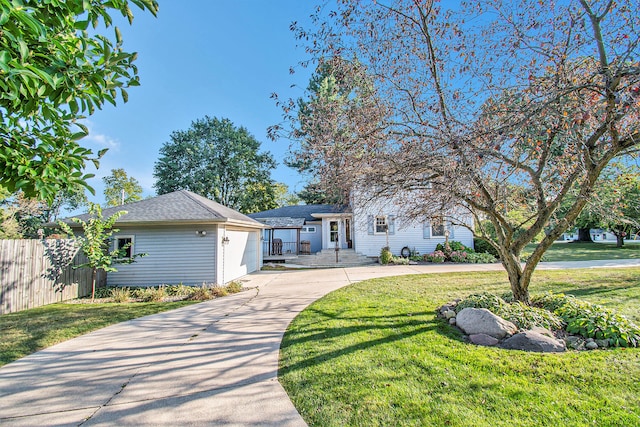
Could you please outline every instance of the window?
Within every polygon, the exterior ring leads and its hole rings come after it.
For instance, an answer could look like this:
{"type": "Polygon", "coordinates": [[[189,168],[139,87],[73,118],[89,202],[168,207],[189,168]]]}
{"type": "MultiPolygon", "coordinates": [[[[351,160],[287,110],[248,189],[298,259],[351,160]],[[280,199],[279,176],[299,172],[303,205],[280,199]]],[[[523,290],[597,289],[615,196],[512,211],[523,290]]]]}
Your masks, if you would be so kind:
{"type": "Polygon", "coordinates": [[[385,216],[379,216],[375,218],[375,233],[378,234],[382,233],[386,233],[388,229],[387,217],[385,216]]]}
{"type": "Polygon", "coordinates": [[[330,237],[330,241],[333,242],[337,242],[339,238],[338,231],[339,230],[337,221],[330,221],[329,223],[330,237]]]}
{"type": "Polygon", "coordinates": [[[316,226],[303,226],[301,230],[302,233],[316,233],[316,226]]]}
{"type": "Polygon", "coordinates": [[[134,242],[134,236],[117,236],[115,239],[115,249],[121,252],[119,256],[121,258],[131,258],[134,252],[133,248],[134,242]]]}
{"type": "Polygon", "coordinates": [[[444,220],[442,216],[438,216],[440,217],[435,217],[431,218],[430,222],[431,224],[431,237],[445,237],[445,224],[444,220]]]}

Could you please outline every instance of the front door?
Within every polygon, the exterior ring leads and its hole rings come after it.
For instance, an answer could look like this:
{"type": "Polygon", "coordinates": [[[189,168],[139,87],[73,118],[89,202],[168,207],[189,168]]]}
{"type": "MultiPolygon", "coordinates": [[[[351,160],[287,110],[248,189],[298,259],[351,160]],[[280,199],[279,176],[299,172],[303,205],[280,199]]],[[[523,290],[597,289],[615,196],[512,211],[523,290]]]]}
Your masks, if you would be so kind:
{"type": "Polygon", "coordinates": [[[323,219],[323,236],[322,241],[323,245],[323,249],[335,249],[337,247],[341,249],[353,248],[353,240],[352,219],[339,217],[337,218],[327,218],[323,219]]]}
{"type": "Polygon", "coordinates": [[[334,220],[329,220],[329,249],[334,248],[337,246],[340,247],[340,221],[334,220]]]}

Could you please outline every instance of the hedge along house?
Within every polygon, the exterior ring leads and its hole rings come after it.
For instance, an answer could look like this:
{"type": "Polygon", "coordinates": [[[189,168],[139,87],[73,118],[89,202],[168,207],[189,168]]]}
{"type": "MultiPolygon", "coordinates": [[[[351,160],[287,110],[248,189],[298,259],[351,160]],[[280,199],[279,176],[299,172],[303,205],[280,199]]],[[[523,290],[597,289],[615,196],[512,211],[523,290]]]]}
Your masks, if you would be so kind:
{"type": "MultiPolygon", "coordinates": [[[[107,286],[145,286],[182,283],[186,285],[225,284],[260,269],[262,264],[261,235],[265,226],[243,214],[189,191],[181,190],[141,201],[102,210],[105,218],[123,209],[127,214],[119,218],[114,227],[120,230],[113,237],[111,249],[130,243],[129,254],[147,253],[146,257],[138,258],[135,263],[115,265],[118,271],[107,273],[107,286]]],[[[78,229],[78,224],[67,221],[72,228],[78,229]]],[[[86,221],[90,216],[86,214],[77,217],[86,221]]]]}

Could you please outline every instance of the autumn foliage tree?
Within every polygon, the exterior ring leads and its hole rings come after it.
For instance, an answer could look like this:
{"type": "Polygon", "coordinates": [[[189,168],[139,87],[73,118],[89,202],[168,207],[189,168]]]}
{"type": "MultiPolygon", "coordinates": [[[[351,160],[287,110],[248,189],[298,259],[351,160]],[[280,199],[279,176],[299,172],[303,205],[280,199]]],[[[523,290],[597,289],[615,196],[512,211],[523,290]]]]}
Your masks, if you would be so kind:
{"type": "Polygon", "coordinates": [[[412,0],[387,0],[363,5],[357,0],[342,0],[333,9],[326,5],[317,8],[313,28],[292,27],[299,39],[306,42],[307,51],[319,65],[332,63],[335,79],[367,81],[367,91],[354,86],[340,102],[308,92],[305,99],[314,105],[313,110],[296,101],[277,100],[284,110],[285,123],[272,128],[272,135],[296,139],[307,154],[326,185],[349,187],[365,183],[383,196],[406,195],[402,211],[407,218],[422,219],[457,210],[471,213],[479,224],[491,224],[495,239],[481,226],[474,232],[495,247],[508,274],[514,298],[528,303],[530,278],[546,250],[577,217],[586,204],[603,169],[616,157],[634,151],[640,142],[640,90],[639,37],[640,19],[635,1],[570,0],[545,2],[482,0],[456,3],[412,0]],[[528,216],[509,215],[510,188],[516,186],[527,196],[528,216]],[[523,265],[520,258],[524,247],[546,229],[546,233],[523,265]],[[577,195],[562,217],[550,222],[569,193],[577,195]],[[340,164],[340,174],[333,180],[335,165],[340,164]]]}

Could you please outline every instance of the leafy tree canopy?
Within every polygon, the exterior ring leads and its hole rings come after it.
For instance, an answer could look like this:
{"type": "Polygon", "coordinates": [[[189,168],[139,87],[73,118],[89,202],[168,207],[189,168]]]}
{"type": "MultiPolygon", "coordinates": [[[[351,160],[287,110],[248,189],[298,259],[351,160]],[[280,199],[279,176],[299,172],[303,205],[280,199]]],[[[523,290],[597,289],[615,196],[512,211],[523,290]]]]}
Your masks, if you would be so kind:
{"type": "Polygon", "coordinates": [[[100,29],[110,27],[112,23],[111,13],[120,13],[131,23],[133,19],[131,4],[156,15],[158,8],[157,0],[68,0],[64,1],[20,0],[0,0],[0,123],[0,186],[12,194],[21,191],[29,198],[37,198],[51,202],[59,190],[75,185],[82,185],[93,191],[85,181],[92,176],[83,173],[86,163],[92,160],[96,165],[106,149],[96,153],[78,143],[89,132],[80,120],[108,102],[114,105],[119,97],[125,102],[128,98],[127,87],[140,85],[134,60],[137,54],[124,51],[119,30],[115,28],[115,41],[101,33],[100,29]]]}
{"type": "Polygon", "coordinates": [[[142,187],[136,179],[132,177],[128,177],[126,171],[121,168],[111,170],[111,175],[102,178],[105,185],[104,194],[106,202],[106,206],[112,207],[141,200],[143,191],[142,187]]]}
{"type": "Polygon", "coordinates": [[[179,190],[189,190],[244,213],[249,213],[276,208],[274,183],[270,176],[271,172],[277,165],[271,153],[260,153],[260,143],[243,127],[237,127],[228,119],[211,118],[205,115],[205,118],[194,121],[188,130],[171,132],[170,141],[165,143],[160,150],[160,157],[154,167],[155,185],[159,195],[179,190]]]}

